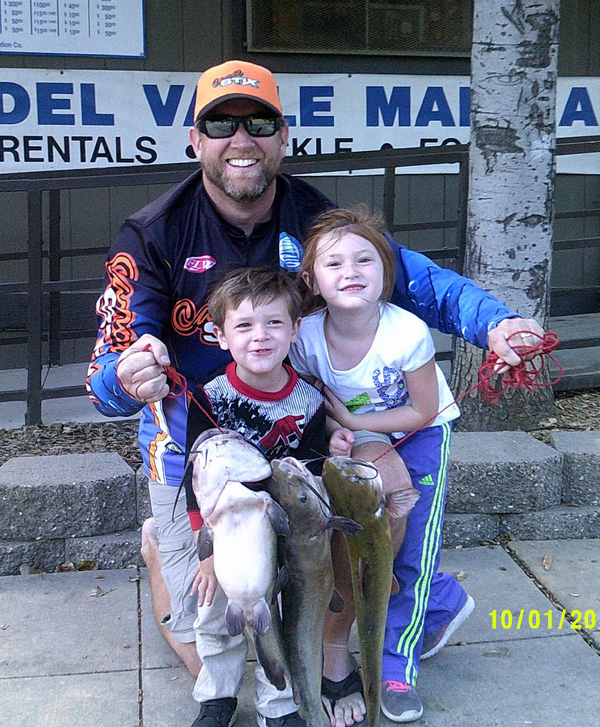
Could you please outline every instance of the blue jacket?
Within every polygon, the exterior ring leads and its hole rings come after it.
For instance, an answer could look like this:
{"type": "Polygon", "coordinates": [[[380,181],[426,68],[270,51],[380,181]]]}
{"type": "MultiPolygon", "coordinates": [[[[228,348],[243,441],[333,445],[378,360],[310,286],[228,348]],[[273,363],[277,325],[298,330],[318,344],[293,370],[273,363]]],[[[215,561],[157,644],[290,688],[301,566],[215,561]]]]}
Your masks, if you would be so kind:
{"type": "MultiPolygon", "coordinates": [[[[220,216],[204,189],[200,170],[126,220],[106,258],[106,287],[96,306],[99,331],[87,378],[88,392],[97,409],[106,416],[129,416],[143,409],[138,438],[147,473],[153,480],[178,487],[183,473],[188,397],[166,398],[154,404],[143,405],[127,395],[120,386],[115,371],[120,353],[146,332],[166,343],[172,363],[184,378],[191,393],[202,378],[231,361],[229,353],[218,348],[205,303],[212,286],[232,269],[267,265],[297,271],[302,253],[301,243],[315,216],[333,203],[301,179],[279,174],[271,220],[258,224],[248,236],[220,216]]],[[[391,301],[421,317],[428,325],[462,337],[481,347],[487,347],[487,332],[503,319],[517,315],[462,276],[436,265],[426,257],[392,242],[397,262],[397,282],[391,301]]]]}

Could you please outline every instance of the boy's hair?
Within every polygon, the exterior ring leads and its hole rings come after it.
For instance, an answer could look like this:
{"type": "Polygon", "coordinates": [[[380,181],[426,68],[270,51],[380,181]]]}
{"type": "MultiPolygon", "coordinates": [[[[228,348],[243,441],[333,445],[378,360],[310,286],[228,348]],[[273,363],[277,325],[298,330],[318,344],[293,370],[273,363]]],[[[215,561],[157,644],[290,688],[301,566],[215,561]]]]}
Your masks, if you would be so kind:
{"type": "Polygon", "coordinates": [[[295,281],[287,275],[274,269],[266,267],[247,268],[231,272],[213,289],[208,299],[208,312],[214,324],[222,330],[228,310],[236,310],[244,300],[249,299],[253,306],[270,303],[277,298],[284,298],[293,323],[300,317],[302,304],[301,294],[295,281]]]}
{"type": "Polygon", "coordinates": [[[304,246],[304,254],[300,269],[298,273],[298,278],[302,279],[303,273],[307,273],[309,278],[308,289],[304,297],[305,306],[309,306],[313,310],[324,307],[325,303],[320,296],[315,296],[312,292],[313,274],[315,262],[317,257],[319,241],[326,235],[332,235],[332,243],[338,240],[343,233],[349,232],[364,238],[374,246],[381,258],[383,265],[383,286],[380,299],[387,302],[390,298],[396,281],[396,261],[391,245],[386,237],[387,229],[383,220],[379,214],[370,213],[366,205],[358,205],[348,209],[331,209],[322,213],[317,217],[308,233],[304,246]]]}

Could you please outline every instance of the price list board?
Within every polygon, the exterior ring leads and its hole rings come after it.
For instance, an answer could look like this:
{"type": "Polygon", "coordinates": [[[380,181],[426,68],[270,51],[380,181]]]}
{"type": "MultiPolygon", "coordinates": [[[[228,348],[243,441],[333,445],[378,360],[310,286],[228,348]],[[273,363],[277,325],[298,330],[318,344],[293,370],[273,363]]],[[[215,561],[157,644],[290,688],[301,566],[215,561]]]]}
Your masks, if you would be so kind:
{"type": "Polygon", "coordinates": [[[118,0],[99,2],[95,0],[0,0],[0,53],[103,56],[144,58],[144,0],[118,0]]]}

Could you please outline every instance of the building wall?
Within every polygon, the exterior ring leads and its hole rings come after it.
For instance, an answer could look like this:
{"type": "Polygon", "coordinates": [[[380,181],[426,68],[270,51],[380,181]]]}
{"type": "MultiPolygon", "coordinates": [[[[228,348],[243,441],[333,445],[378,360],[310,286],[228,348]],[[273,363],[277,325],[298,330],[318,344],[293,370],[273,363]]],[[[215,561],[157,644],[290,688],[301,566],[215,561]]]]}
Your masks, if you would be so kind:
{"type": "MultiPolygon", "coordinates": [[[[244,14],[242,0],[174,0],[167,4],[158,0],[146,0],[146,58],[142,60],[77,57],[0,55],[0,65],[13,68],[62,68],[69,69],[201,71],[227,58],[241,57],[267,65],[277,72],[331,72],[450,74],[468,74],[468,59],[416,59],[247,54],[243,47],[244,14]]],[[[123,219],[163,192],[165,188],[157,185],[65,191],[61,195],[61,247],[76,248],[98,245],[108,249],[123,219]]],[[[600,76],[600,3],[596,0],[563,0],[561,10],[561,39],[558,70],[561,76],[600,76]]],[[[409,175],[396,177],[396,222],[414,222],[456,218],[458,183],[456,175],[418,176],[409,175]]],[[[597,285],[600,271],[600,254],[597,248],[556,252],[552,287],[563,289],[597,285]]],[[[380,208],[383,195],[383,176],[319,177],[309,180],[340,205],[361,202],[380,208]]],[[[17,192],[0,194],[0,207],[10,213],[0,215],[0,252],[26,252],[26,195],[17,192]]],[[[600,207],[600,176],[560,175],[556,187],[556,211],[600,207]]],[[[63,319],[74,327],[94,326],[92,296],[75,293],[63,295],[63,319]]],[[[454,230],[397,234],[398,241],[415,250],[455,246],[454,230]]],[[[62,260],[62,274],[66,279],[102,276],[103,254],[62,260]]],[[[600,221],[596,218],[556,221],[556,240],[600,236],[600,221]]],[[[0,300],[0,329],[25,328],[26,295],[0,300]]],[[[87,360],[92,340],[64,341],[61,350],[61,363],[87,360]]],[[[4,345],[0,347],[0,369],[25,366],[25,345],[4,345]]],[[[26,280],[26,261],[3,262],[3,281],[26,280]]]]}

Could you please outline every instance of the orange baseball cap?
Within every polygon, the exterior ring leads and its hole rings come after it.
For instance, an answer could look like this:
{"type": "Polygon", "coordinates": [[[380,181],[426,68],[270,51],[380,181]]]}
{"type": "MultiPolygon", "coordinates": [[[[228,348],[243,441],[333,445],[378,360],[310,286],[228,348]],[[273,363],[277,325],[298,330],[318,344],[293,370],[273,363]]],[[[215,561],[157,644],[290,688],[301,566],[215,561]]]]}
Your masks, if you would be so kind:
{"type": "Polygon", "coordinates": [[[202,73],[197,85],[194,120],[201,118],[217,105],[227,100],[239,98],[251,98],[263,104],[280,116],[283,115],[275,78],[269,70],[261,66],[248,62],[232,60],[211,68],[202,73]]]}

